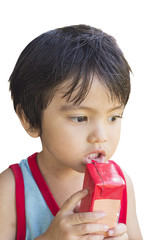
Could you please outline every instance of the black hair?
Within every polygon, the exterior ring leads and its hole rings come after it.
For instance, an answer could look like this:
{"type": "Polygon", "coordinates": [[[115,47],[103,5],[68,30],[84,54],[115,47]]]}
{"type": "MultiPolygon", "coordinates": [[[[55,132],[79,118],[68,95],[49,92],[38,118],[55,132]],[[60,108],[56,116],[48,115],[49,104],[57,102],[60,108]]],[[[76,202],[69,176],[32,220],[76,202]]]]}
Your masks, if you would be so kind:
{"type": "Polygon", "coordinates": [[[66,82],[68,86],[64,95],[67,101],[73,101],[76,105],[83,101],[90,89],[93,80],[93,76],[97,75],[102,84],[108,89],[112,100],[117,100],[125,106],[128,100],[130,92],[130,75],[131,69],[118,45],[113,37],[102,31],[93,27],[84,25],[75,25],[49,31],[39,36],[29,43],[20,55],[18,60],[12,73],[9,80],[11,93],[14,104],[14,109],[19,111],[20,115],[22,109],[30,124],[31,127],[41,130],[41,114],[43,109],[45,109],[52,99],[56,90],[62,83],[66,82]],[[72,99],[72,92],[78,87],[79,90],[77,95],[72,99]]]}

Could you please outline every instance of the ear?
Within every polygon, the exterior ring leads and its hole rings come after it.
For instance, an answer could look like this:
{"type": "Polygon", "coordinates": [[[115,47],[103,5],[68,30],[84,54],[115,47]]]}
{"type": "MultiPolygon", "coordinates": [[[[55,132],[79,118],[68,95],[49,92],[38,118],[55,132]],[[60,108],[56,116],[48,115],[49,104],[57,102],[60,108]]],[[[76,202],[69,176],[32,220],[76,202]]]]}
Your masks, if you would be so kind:
{"type": "Polygon", "coordinates": [[[31,137],[36,138],[40,136],[39,130],[36,129],[30,125],[29,121],[26,116],[23,110],[20,105],[17,105],[16,110],[16,112],[19,118],[22,125],[25,130],[31,137]]]}

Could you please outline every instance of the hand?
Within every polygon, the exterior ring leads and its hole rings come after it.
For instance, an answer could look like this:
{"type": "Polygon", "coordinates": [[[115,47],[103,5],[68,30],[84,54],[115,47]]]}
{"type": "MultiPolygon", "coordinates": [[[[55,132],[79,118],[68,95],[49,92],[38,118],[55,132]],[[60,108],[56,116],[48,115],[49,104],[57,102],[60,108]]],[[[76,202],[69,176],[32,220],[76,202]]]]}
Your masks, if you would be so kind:
{"type": "Polygon", "coordinates": [[[99,212],[76,213],[75,214],[74,210],[78,202],[88,194],[88,190],[81,190],[70,197],[64,204],[61,209],[54,218],[52,222],[47,231],[43,234],[43,238],[38,238],[40,239],[51,240],[84,240],[97,240],[104,239],[104,236],[99,234],[99,235],[94,234],[97,232],[108,231],[108,226],[101,224],[96,223],[96,221],[104,217],[105,213],[99,212]]]}
{"type": "Polygon", "coordinates": [[[127,228],[125,224],[119,223],[121,224],[119,224],[115,227],[111,229],[109,229],[108,233],[108,237],[104,239],[111,240],[129,240],[129,238],[127,232],[127,228]]]}

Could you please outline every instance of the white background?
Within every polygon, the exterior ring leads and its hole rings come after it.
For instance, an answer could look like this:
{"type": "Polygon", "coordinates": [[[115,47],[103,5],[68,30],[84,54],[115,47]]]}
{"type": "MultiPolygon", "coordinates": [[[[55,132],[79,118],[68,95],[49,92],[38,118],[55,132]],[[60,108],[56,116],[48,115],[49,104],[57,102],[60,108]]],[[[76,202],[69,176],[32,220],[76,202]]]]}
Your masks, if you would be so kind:
{"type": "Polygon", "coordinates": [[[125,55],[133,71],[132,82],[132,92],[127,106],[125,112],[123,122],[121,140],[116,153],[112,159],[118,162],[125,171],[131,176],[134,186],[137,205],[137,212],[143,236],[145,240],[156,239],[160,239],[159,235],[160,199],[160,186],[159,155],[160,115],[159,111],[160,95],[159,75],[160,63],[160,24],[159,1],[153,0],[149,1],[145,0],[140,0],[134,1],[128,0],[101,0],[97,1],[85,0],[50,1],[32,0],[25,1],[21,0],[6,0],[0,2],[0,110],[0,173],[11,164],[17,162],[35,152],[40,150],[41,148],[39,139],[33,139],[27,135],[21,126],[17,117],[14,112],[8,89],[8,79],[20,53],[30,41],[42,33],[49,30],[67,25],[78,24],[82,23],[92,25],[101,29],[114,36],[125,55]]]}

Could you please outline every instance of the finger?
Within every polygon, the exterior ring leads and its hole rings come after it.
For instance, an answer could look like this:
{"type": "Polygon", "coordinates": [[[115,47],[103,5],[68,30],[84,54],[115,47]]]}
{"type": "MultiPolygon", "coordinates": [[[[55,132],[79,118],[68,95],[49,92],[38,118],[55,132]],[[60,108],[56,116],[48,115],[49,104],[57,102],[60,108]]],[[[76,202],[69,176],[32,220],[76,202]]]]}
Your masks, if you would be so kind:
{"type": "Polygon", "coordinates": [[[73,211],[75,207],[80,200],[86,196],[87,196],[88,192],[88,190],[86,189],[82,190],[81,190],[77,192],[67,199],[63,205],[61,209],[61,212],[67,212],[72,210],[73,211]]]}
{"type": "Polygon", "coordinates": [[[103,240],[104,238],[104,236],[102,235],[86,235],[81,237],[80,236],[79,240],[103,240]]]}
{"type": "Polygon", "coordinates": [[[108,237],[103,239],[110,240],[129,240],[128,234],[126,232],[125,234],[118,236],[113,237],[115,236],[111,237],[108,237]]]}
{"type": "Polygon", "coordinates": [[[115,236],[118,236],[126,233],[127,232],[127,228],[125,224],[119,223],[121,224],[119,224],[115,227],[109,230],[108,232],[108,236],[113,236],[111,237],[115,236]]]}
{"type": "Polygon", "coordinates": [[[69,220],[70,224],[75,225],[84,223],[88,223],[95,222],[100,219],[104,218],[107,215],[103,212],[83,212],[81,213],[77,213],[73,214],[68,217],[68,222],[69,220]]]}
{"type": "Polygon", "coordinates": [[[73,234],[76,235],[82,235],[95,233],[104,232],[108,231],[109,227],[107,225],[103,224],[93,224],[87,223],[89,224],[81,224],[73,226],[72,231],[73,234]]]}

